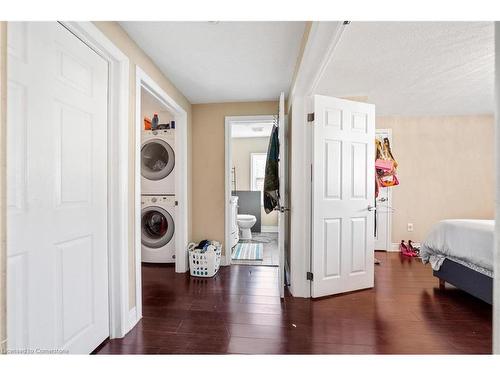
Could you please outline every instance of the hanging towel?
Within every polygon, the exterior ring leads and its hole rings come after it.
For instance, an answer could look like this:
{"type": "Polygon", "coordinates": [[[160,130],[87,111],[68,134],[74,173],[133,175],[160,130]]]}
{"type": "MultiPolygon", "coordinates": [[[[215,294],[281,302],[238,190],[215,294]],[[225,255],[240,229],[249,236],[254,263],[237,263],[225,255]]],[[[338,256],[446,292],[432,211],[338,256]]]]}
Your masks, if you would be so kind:
{"type": "Polygon", "coordinates": [[[274,210],[274,208],[278,206],[279,202],[279,174],[278,170],[279,156],[279,148],[278,127],[275,123],[272,130],[268,148],[265,171],[264,186],[264,195],[263,200],[265,212],[268,214],[274,210]]]}

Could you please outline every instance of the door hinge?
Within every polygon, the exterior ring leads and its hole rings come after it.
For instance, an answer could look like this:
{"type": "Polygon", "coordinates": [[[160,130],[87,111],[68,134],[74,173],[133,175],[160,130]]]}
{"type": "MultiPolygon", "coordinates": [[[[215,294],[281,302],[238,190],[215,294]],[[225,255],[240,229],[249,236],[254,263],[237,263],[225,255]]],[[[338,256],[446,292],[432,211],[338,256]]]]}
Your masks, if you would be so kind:
{"type": "Polygon", "coordinates": [[[310,122],[314,122],[315,116],[315,114],[313,113],[308,113],[307,117],[307,121],[310,122]]]}
{"type": "Polygon", "coordinates": [[[313,281],[313,273],[311,272],[307,272],[306,277],[307,280],[312,281],[313,281]]]}
{"type": "Polygon", "coordinates": [[[175,204],[175,206],[178,206],[178,201],[176,199],[175,204]]]}
{"type": "Polygon", "coordinates": [[[312,183],[313,179],[313,165],[311,162],[310,167],[310,180],[312,183]]]}

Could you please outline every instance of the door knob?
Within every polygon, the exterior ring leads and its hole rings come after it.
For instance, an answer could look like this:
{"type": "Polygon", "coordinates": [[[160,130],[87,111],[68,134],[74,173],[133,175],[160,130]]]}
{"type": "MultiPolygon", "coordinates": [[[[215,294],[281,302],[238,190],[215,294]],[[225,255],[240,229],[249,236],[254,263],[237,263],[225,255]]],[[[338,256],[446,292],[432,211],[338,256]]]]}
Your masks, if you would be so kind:
{"type": "Polygon", "coordinates": [[[376,207],[374,206],[368,205],[367,210],[370,211],[376,211],[376,207]]]}
{"type": "Polygon", "coordinates": [[[276,209],[281,213],[285,213],[286,211],[290,211],[290,208],[286,208],[286,207],[281,206],[278,208],[276,209]]]}

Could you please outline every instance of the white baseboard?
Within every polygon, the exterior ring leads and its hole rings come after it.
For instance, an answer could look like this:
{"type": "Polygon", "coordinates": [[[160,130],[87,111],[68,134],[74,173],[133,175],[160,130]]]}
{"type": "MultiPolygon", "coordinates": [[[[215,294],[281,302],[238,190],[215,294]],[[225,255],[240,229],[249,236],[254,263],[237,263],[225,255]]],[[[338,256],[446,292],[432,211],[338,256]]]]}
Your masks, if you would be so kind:
{"type": "MultiPolygon", "coordinates": [[[[399,249],[400,243],[392,243],[391,248],[392,249],[386,251],[395,252],[399,252],[399,249]]],[[[416,242],[411,242],[415,245],[413,246],[420,247],[421,245],[421,244],[416,242]]]]}
{"type": "Polygon", "coordinates": [[[394,252],[398,252],[399,251],[399,247],[400,243],[392,243],[391,245],[391,249],[386,251],[394,252]]]}
{"type": "Polygon", "coordinates": [[[261,233],[278,233],[278,226],[261,226],[261,233]]]}
{"type": "Polygon", "coordinates": [[[0,344],[0,355],[2,354],[6,354],[7,352],[7,339],[4,339],[0,344]]]}
{"type": "Polygon", "coordinates": [[[133,308],[129,310],[129,328],[130,326],[129,332],[132,328],[136,327],[135,326],[139,321],[141,317],[138,317],[137,315],[137,311],[136,307],[133,307],[133,308]]]}

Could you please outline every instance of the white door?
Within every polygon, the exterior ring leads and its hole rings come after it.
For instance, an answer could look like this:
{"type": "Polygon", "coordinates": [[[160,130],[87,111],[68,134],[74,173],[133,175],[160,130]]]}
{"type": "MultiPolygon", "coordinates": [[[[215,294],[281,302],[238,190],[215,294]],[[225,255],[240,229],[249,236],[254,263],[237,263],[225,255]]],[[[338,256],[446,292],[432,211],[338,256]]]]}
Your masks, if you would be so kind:
{"type": "Polygon", "coordinates": [[[279,148],[279,189],[280,203],[278,217],[278,235],[279,257],[279,283],[280,297],[284,297],[284,276],[285,250],[286,217],[288,214],[285,205],[287,201],[286,193],[286,149],[287,145],[286,140],[286,129],[285,112],[284,93],[282,92],[280,96],[279,105],[278,128],[279,148]]]}
{"type": "Polygon", "coordinates": [[[375,109],[374,105],[323,96],[314,96],[314,109],[312,167],[312,279],[311,290],[312,298],[374,287],[374,212],[371,207],[374,201],[374,159],[375,109]]]}
{"type": "Polygon", "coordinates": [[[107,63],[86,45],[57,22],[8,23],[8,198],[8,231],[7,254],[8,298],[7,302],[8,348],[12,350],[63,350],[72,353],[89,353],[109,335],[107,225],[107,93],[108,71],[107,63]]]}

